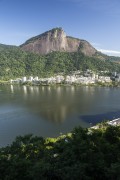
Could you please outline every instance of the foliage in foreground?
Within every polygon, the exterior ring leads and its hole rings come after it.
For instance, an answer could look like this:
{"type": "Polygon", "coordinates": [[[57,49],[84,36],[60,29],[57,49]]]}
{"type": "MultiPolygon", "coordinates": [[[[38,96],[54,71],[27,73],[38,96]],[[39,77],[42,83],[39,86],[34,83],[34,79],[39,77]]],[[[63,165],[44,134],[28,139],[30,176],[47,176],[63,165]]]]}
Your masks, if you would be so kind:
{"type": "Polygon", "coordinates": [[[120,180],[120,126],[115,127],[108,125],[106,127],[102,126],[102,128],[96,129],[84,129],[80,127],[74,129],[70,135],[62,136],[55,139],[51,138],[34,137],[31,135],[27,135],[23,137],[17,137],[15,141],[9,146],[0,149],[0,179],[3,180],[41,180],[76,180],[78,179],[83,180],[91,180],[95,179],[106,180],[120,180]]]}

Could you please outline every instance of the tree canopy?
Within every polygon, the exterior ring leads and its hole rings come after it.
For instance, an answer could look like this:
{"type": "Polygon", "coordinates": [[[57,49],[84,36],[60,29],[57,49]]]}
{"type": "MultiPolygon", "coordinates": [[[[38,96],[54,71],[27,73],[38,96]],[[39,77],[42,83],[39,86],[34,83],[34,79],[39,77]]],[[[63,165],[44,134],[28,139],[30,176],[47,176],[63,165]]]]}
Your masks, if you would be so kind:
{"type": "Polygon", "coordinates": [[[105,125],[100,128],[96,129],[84,129],[80,127],[75,128],[70,134],[64,135],[57,138],[46,138],[38,137],[30,135],[22,136],[17,137],[15,141],[9,146],[0,149],[0,179],[3,180],[37,180],[41,179],[50,180],[74,180],[78,179],[91,180],[95,179],[102,180],[120,180],[120,126],[105,125]]]}

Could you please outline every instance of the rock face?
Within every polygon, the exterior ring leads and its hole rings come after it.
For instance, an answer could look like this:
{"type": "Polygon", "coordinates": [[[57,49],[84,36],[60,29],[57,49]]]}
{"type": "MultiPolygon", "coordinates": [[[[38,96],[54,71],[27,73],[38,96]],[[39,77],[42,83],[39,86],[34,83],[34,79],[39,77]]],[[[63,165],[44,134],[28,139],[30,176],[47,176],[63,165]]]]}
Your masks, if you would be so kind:
{"type": "Polygon", "coordinates": [[[53,51],[68,52],[75,52],[80,51],[86,55],[87,56],[93,56],[97,51],[96,49],[92,47],[92,45],[88,42],[84,40],[82,40],[68,36],[66,36],[66,34],[63,30],[62,28],[55,28],[42,34],[32,38],[28,40],[23,44],[20,46],[22,50],[23,50],[40,54],[47,54],[53,51]]]}

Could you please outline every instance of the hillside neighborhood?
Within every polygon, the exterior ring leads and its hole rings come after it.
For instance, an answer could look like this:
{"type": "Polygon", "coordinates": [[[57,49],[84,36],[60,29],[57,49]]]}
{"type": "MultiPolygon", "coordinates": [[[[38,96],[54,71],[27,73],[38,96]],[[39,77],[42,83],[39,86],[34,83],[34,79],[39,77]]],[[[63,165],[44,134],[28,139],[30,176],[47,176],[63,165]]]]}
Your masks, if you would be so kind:
{"type": "Polygon", "coordinates": [[[38,76],[34,77],[33,76],[27,77],[18,78],[14,80],[12,78],[10,81],[11,84],[18,83],[23,83],[21,84],[27,83],[31,83],[35,85],[41,85],[39,84],[44,85],[55,84],[84,84],[86,85],[98,83],[111,83],[112,81],[119,82],[120,80],[120,74],[115,73],[117,72],[112,73],[112,75],[110,76],[104,74],[108,72],[106,71],[101,71],[98,76],[98,74],[96,74],[90,70],[89,69],[84,72],[84,73],[80,71],[75,71],[68,75],[65,75],[61,74],[52,76],[48,78],[39,78],[38,76]],[[103,74],[105,75],[100,75],[100,73],[103,74]]]}

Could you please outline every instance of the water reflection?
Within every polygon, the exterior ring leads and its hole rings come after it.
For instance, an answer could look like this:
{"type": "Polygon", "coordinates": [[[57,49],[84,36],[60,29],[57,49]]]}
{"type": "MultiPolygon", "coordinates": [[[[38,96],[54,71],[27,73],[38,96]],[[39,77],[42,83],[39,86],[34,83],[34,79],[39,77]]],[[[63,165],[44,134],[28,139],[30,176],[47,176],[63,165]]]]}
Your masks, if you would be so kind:
{"type": "Polygon", "coordinates": [[[59,87],[61,86],[54,87],[50,86],[46,87],[44,86],[40,87],[36,86],[24,86],[16,88],[16,86],[12,86],[11,88],[11,92],[18,93],[18,90],[21,97],[21,99],[24,103],[30,112],[42,117],[46,120],[48,120],[55,123],[59,123],[63,122],[72,114],[74,114],[74,110],[73,105],[79,101],[79,99],[75,97],[76,89],[74,86],[68,87],[59,87]],[[23,93],[23,97],[22,95],[23,93]]]}
{"type": "Polygon", "coordinates": [[[43,87],[35,86],[17,86],[10,85],[11,93],[15,94],[19,92],[20,99],[20,103],[23,104],[24,102],[25,107],[31,112],[36,115],[36,116],[41,117],[45,120],[55,123],[62,123],[71,117],[77,114],[80,114],[83,119],[84,119],[82,115],[95,115],[102,112],[100,108],[102,107],[102,111],[103,113],[110,110],[109,109],[113,106],[108,106],[108,102],[112,100],[110,100],[110,95],[114,96],[115,99],[115,93],[112,92],[110,88],[106,88],[96,87],[98,88],[87,86],[83,87],[71,86],[67,86],[63,87],[59,86],[41,86],[43,87]]]}
{"type": "Polygon", "coordinates": [[[63,105],[62,104],[60,108],[51,109],[47,109],[44,111],[42,110],[40,114],[41,116],[50,121],[55,123],[59,123],[57,122],[62,123],[67,117],[67,110],[65,106],[63,105]]]}
{"type": "Polygon", "coordinates": [[[119,88],[112,88],[94,87],[84,86],[86,87],[70,86],[25,86],[13,85],[11,86],[0,86],[0,144],[7,144],[7,142],[11,142],[17,135],[21,135],[31,133],[42,136],[49,137],[47,136],[53,137],[58,136],[60,132],[65,133],[70,131],[76,126],[80,125],[83,127],[88,127],[92,124],[96,123],[106,118],[106,117],[111,118],[120,116],[120,92],[119,88]]]}
{"type": "MultiPolygon", "coordinates": [[[[52,122],[59,123],[57,122],[61,123],[62,122],[71,115],[72,111],[72,106],[71,102],[72,100],[68,95],[67,91],[63,92],[64,90],[60,87],[55,87],[57,88],[51,87],[41,87],[37,93],[36,92],[36,87],[26,87],[30,90],[27,90],[27,92],[30,92],[27,95],[26,104],[27,102],[27,107],[29,107],[29,110],[38,115],[38,116],[42,116],[43,118],[48,120],[52,122]]],[[[26,93],[26,91],[25,90],[25,95],[26,93]]]]}
{"type": "Polygon", "coordinates": [[[92,115],[85,115],[81,116],[82,119],[87,122],[91,123],[92,125],[96,125],[94,124],[98,123],[102,121],[106,121],[116,119],[120,117],[120,111],[116,111],[112,112],[107,112],[102,114],[92,115]]]}
{"type": "Polygon", "coordinates": [[[27,86],[23,86],[24,97],[25,96],[26,97],[28,93],[27,90],[27,86]]]}
{"type": "Polygon", "coordinates": [[[12,85],[10,85],[11,93],[14,93],[14,86],[12,85]]]}

